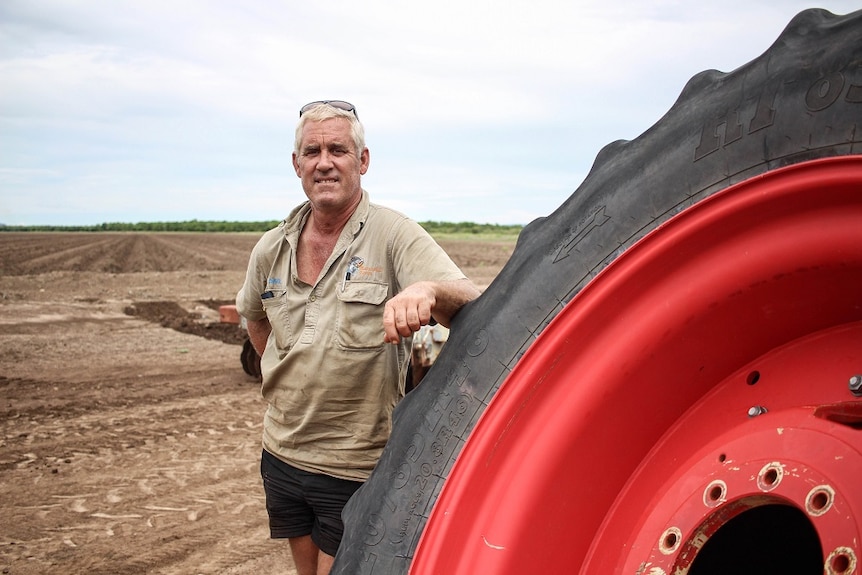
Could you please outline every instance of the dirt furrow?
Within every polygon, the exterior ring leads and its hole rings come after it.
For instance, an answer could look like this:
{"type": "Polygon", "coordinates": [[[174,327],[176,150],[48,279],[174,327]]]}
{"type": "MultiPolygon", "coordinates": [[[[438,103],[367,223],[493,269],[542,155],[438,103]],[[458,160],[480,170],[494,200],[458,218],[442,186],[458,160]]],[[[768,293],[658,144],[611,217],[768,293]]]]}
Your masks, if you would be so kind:
{"type": "MultiPolygon", "coordinates": [[[[110,235],[89,235],[73,236],[68,240],[62,239],[58,236],[44,235],[38,239],[38,244],[11,254],[4,258],[3,271],[4,275],[36,274],[58,270],[93,269],[100,271],[108,271],[94,264],[107,253],[115,251],[116,236],[110,235]]],[[[5,243],[6,235],[2,234],[0,240],[5,243]]]]}
{"type": "Polygon", "coordinates": [[[251,251],[261,234],[257,233],[236,233],[227,235],[231,241],[223,241],[222,234],[166,234],[155,236],[157,240],[176,253],[188,253],[191,249],[195,256],[196,269],[229,270],[236,270],[244,272],[251,251]]]}

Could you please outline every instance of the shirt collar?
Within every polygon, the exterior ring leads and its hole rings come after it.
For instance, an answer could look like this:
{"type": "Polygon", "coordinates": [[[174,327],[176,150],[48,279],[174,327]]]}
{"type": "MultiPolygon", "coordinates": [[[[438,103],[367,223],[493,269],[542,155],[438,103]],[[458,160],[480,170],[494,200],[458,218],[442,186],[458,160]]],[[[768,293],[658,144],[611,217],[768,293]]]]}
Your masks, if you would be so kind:
{"type": "MultiPolygon", "coordinates": [[[[284,227],[284,235],[291,243],[295,243],[311,211],[311,205],[309,201],[305,201],[294,209],[282,223],[284,227]]],[[[368,192],[362,188],[361,193],[361,199],[359,204],[342,232],[342,240],[345,236],[346,231],[351,238],[360,232],[368,217],[370,204],[370,200],[368,192]]]]}

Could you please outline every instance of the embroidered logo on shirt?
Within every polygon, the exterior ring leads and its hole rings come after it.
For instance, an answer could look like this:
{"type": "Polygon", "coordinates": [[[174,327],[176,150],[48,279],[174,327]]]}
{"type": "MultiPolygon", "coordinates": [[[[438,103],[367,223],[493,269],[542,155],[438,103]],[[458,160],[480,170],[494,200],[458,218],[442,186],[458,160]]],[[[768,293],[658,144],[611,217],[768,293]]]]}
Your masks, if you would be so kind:
{"type": "Polygon", "coordinates": [[[346,275],[346,280],[349,281],[356,273],[362,266],[364,262],[363,258],[359,256],[352,256],[349,261],[347,268],[346,275]]]}
{"type": "Polygon", "coordinates": [[[364,262],[364,258],[357,256],[352,256],[349,261],[347,267],[345,275],[342,281],[341,290],[343,291],[348,281],[350,281],[355,275],[364,262]]]}

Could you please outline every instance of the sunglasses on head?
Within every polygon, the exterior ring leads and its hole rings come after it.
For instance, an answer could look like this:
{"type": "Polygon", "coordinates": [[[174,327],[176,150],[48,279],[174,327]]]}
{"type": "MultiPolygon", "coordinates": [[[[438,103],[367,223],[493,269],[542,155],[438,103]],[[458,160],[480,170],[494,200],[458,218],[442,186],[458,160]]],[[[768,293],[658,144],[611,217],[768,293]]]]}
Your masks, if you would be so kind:
{"type": "Polygon", "coordinates": [[[299,115],[301,118],[303,114],[313,108],[320,105],[327,105],[342,110],[353,113],[358,119],[358,115],[355,106],[345,101],[335,100],[331,101],[317,101],[306,104],[300,110],[299,115]]]}

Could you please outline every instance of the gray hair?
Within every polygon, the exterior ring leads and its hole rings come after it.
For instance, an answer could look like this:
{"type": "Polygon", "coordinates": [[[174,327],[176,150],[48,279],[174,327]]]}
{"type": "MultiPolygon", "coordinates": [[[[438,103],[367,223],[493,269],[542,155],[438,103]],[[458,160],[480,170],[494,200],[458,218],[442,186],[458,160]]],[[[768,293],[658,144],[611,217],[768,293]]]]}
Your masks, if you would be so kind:
{"type": "Polygon", "coordinates": [[[318,122],[335,118],[346,118],[350,124],[351,133],[356,149],[357,156],[361,154],[365,147],[364,127],[354,112],[341,109],[322,103],[320,103],[302,114],[296,128],[294,152],[299,156],[303,127],[308,122],[318,122]]]}

